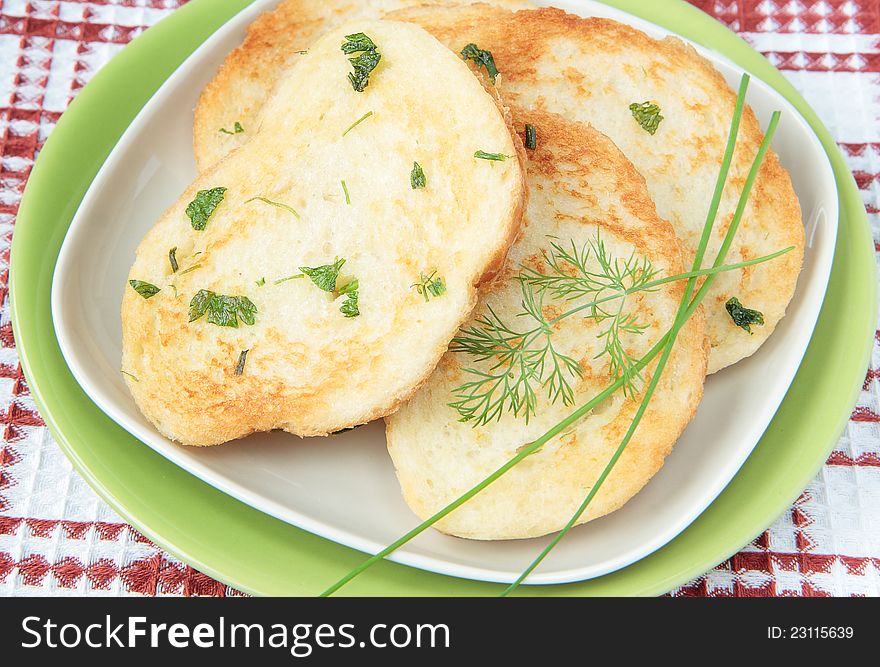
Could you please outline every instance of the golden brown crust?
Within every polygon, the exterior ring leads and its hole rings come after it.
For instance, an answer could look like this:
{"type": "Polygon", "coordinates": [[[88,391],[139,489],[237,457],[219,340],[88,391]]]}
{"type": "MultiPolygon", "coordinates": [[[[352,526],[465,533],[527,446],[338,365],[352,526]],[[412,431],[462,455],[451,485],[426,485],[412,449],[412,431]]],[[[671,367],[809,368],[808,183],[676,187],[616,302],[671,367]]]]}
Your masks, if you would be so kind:
{"type": "MultiPolygon", "coordinates": [[[[515,279],[522,264],[542,264],[548,235],[585,244],[598,227],[609,246],[631,249],[650,258],[667,275],[683,271],[680,245],[670,223],[659,217],[642,177],[609,139],[589,126],[566,121],[552,113],[511,107],[517,130],[523,132],[526,122],[539,128],[538,149],[529,152],[527,177],[532,191],[521,239],[513,246],[505,270],[482,290],[477,316],[488,306],[513,318],[519,300],[515,279]]],[[[554,328],[554,340],[563,352],[581,359],[583,377],[576,388],[575,406],[551,405],[542,395],[538,412],[529,424],[511,417],[476,429],[458,422],[458,414],[447,407],[452,389],[463,381],[463,365],[473,365],[473,359],[449,352],[425,387],[396,414],[386,419],[388,445],[406,501],[420,518],[428,517],[499,467],[517,451],[611,383],[610,368],[595,357],[596,328],[588,321],[567,320],[554,328]]],[[[628,429],[640,397],[623,400],[619,393],[618,401],[579,422],[436,526],[441,532],[472,539],[516,539],[534,537],[561,529],[628,429]]],[[[581,523],[619,509],[658,471],[701,402],[708,353],[702,308],[681,332],[669,365],[636,436],[581,523]]],[[[685,288],[681,282],[644,296],[638,307],[650,325],[644,337],[631,340],[635,357],[649,347],[668,329],[685,288]]],[[[649,381],[656,364],[646,370],[645,381],[649,381]]]]}
{"type": "Polygon", "coordinates": [[[479,144],[511,155],[520,151],[503,108],[481,87],[461,61],[421,29],[408,23],[364,22],[383,43],[383,59],[364,94],[354,92],[346,79],[351,67],[338,49],[347,27],[333,31],[287,73],[267,108],[267,119],[244,146],[202,173],[141,242],[130,277],[160,286],[161,291],[147,301],[128,288],[123,301],[123,366],[137,405],[164,435],[188,445],[213,445],[276,427],[303,436],[323,435],[385,416],[410,396],[428,376],[476,302],[476,286],[500,264],[521,220],[525,186],[520,161],[491,165],[472,157],[479,144]],[[218,327],[201,317],[189,322],[189,302],[201,288],[230,296],[248,296],[259,309],[254,326],[218,327]],[[306,279],[289,279],[303,267],[332,263],[334,256],[347,259],[339,281],[359,279],[360,316],[346,319],[340,311],[342,296],[321,291],[306,279]],[[226,186],[225,198],[202,231],[193,230],[184,210],[199,190],[226,186]],[[448,292],[428,303],[412,288],[422,271],[441,270],[448,292]],[[416,158],[428,172],[428,187],[417,191],[410,186],[410,171],[416,158]],[[170,247],[177,247],[180,273],[173,273],[167,257],[170,247]],[[242,350],[249,350],[244,376],[233,374],[242,350]],[[255,200],[263,197],[295,208],[297,215],[255,200]],[[369,111],[374,113],[350,135],[345,128],[369,111]],[[344,196],[339,179],[346,179],[351,197],[344,196]],[[463,105],[472,111],[466,117],[453,113],[463,105]],[[309,97],[293,102],[300,90],[310,90],[309,97]],[[448,132],[430,132],[441,124],[448,132]]]}
{"type": "MultiPolygon", "coordinates": [[[[244,42],[229,54],[215,76],[203,91],[195,111],[194,148],[198,169],[204,170],[245,141],[258,124],[259,114],[275,87],[282,72],[299,58],[300,52],[305,50],[325,32],[347,21],[379,18],[386,12],[421,4],[423,0],[284,0],[273,10],[262,13],[248,29],[244,42]],[[220,128],[230,128],[238,120],[245,129],[245,134],[232,136],[219,132],[220,128]]],[[[496,5],[512,8],[529,7],[531,3],[520,0],[497,0],[496,5]]],[[[454,0],[449,0],[445,5],[460,4],[454,0]]]]}

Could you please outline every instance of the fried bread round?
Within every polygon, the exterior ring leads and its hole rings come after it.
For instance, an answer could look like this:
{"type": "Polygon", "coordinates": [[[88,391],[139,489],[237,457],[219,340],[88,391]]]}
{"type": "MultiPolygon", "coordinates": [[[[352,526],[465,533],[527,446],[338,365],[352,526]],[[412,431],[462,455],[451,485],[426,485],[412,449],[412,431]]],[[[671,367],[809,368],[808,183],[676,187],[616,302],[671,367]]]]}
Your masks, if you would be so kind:
{"type": "MultiPolygon", "coordinates": [[[[608,262],[647,258],[659,276],[679,275],[684,269],[680,245],[671,225],[658,216],[643,178],[610,140],[595,129],[546,112],[511,109],[520,132],[529,124],[538,128],[537,150],[530,151],[527,172],[530,194],[522,236],[514,245],[503,272],[482,290],[481,300],[468,327],[482,327],[481,318],[501,321],[516,332],[542,325],[532,317],[520,317],[524,299],[519,280],[523,270],[552,275],[553,244],[573,254],[589,252],[585,268],[599,275],[605,273],[597,259],[597,243],[601,243],[608,262]]],[[[460,401],[459,387],[477,377],[466,368],[493,375],[498,358],[480,361],[455,342],[426,385],[399,412],[386,418],[388,447],[407,503],[420,518],[427,518],[498,469],[520,450],[610,385],[615,378],[602,334],[612,321],[588,316],[588,310],[559,320],[559,315],[582,305],[592,297],[566,299],[545,292],[539,306],[555,351],[578,362],[579,374],[568,374],[573,391],[570,404],[549,399],[547,377],[535,379],[536,409],[528,422],[509,413],[476,427],[448,404],[460,401]]],[[[435,526],[441,531],[460,537],[485,540],[537,537],[561,529],[583,500],[622,439],[641,400],[640,390],[656,368],[652,363],[633,394],[618,393],[435,526]]],[[[701,401],[708,354],[702,309],[684,326],[649,408],[629,446],[580,523],[589,521],[620,508],[657,473],[701,401]]],[[[620,341],[629,356],[640,359],[672,326],[685,283],[675,282],[604,305],[607,312],[620,310],[645,331],[620,333],[620,341]]],[[[556,259],[563,275],[581,275],[572,263],[556,259]]],[[[540,337],[526,346],[540,349],[540,337]]],[[[510,336],[511,346],[521,339],[510,336]]]]}
{"type": "MultiPolygon", "coordinates": [[[[411,7],[388,14],[393,18],[419,23],[456,52],[470,42],[492,52],[500,73],[496,84],[507,102],[525,107],[552,111],[572,120],[587,122],[612,139],[645,178],[660,215],[670,221],[687,249],[689,263],[700,240],[724,152],[736,97],[719,72],[691,46],[672,36],[659,41],[628,25],[602,18],[583,18],[550,8],[514,12],[485,4],[454,7],[434,6],[411,7]],[[640,107],[644,104],[657,106],[654,114],[640,107]]],[[[803,261],[805,236],[799,204],[788,173],[771,150],[765,159],[728,258],[729,264],[756,258],[790,247],[795,249],[777,260],[719,276],[705,302],[707,329],[712,348],[708,371],[715,372],[753,354],[772,334],[792,298],[803,261]],[[725,305],[732,298],[763,314],[763,324],[747,330],[736,325],[725,305]]],[[[764,136],[751,108],[745,109],[734,158],[706,259],[713,261],[731,221],[746,177],[764,136]]]]}
{"type": "Polygon", "coordinates": [[[329,32],[284,74],[260,127],[249,142],[203,173],[155,225],[139,246],[123,301],[123,370],[137,405],[165,436],[188,445],[215,445],[259,431],[283,429],[302,436],[324,435],[388,415],[423,384],[476,303],[478,285],[500,268],[519,228],[525,196],[521,143],[512,132],[509,117],[457,56],[419,27],[406,23],[364,21],[329,32]],[[363,31],[382,55],[362,93],[349,82],[352,65],[340,46],[350,34],[363,31]],[[426,301],[418,286],[431,275],[442,280],[442,296],[426,301]],[[505,161],[493,162],[473,157],[478,149],[506,155],[505,161]]]}

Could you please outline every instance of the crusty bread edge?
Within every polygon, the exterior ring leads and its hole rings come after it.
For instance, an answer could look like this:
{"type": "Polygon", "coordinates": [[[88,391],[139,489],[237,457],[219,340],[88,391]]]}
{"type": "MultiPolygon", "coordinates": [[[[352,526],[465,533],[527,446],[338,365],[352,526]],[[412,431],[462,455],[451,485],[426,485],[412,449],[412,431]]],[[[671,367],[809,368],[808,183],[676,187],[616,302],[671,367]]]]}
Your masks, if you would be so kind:
{"type": "MultiPolygon", "coordinates": [[[[705,308],[701,305],[690,319],[681,329],[678,342],[673,352],[673,360],[680,346],[702,350],[701,354],[683,369],[683,373],[690,378],[700,378],[695,384],[697,388],[689,412],[684,415],[678,428],[668,436],[665,448],[655,451],[649,473],[641,484],[628,498],[598,514],[592,515],[586,512],[576,525],[582,525],[618,510],[639,493],[662,468],[684,431],[695,417],[704,396],[705,386],[703,380],[707,375],[711,351],[710,341],[705,334],[705,308]]],[[[651,211],[653,225],[662,224],[669,227],[668,244],[674,244],[679,268],[684,272],[686,264],[686,251],[671,224],[657,213],[655,203],[651,198],[644,177],[621,151],[630,179],[641,187],[627,195],[640,199],[639,206],[651,211]]],[[[420,520],[424,520],[435,513],[439,508],[423,506],[412,485],[400,477],[395,466],[395,471],[405,502],[420,520]]],[[[443,520],[433,526],[438,532],[454,537],[479,541],[521,540],[542,537],[537,534],[523,535],[483,536],[450,530],[443,520]]],[[[551,112],[527,111],[523,109],[518,112],[525,118],[534,121],[534,116],[555,115],[551,112]]],[[[386,443],[393,441],[394,421],[386,419],[386,443]]],[[[576,125],[582,125],[599,134],[616,147],[613,141],[589,124],[567,121],[576,125]]],[[[683,296],[685,283],[680,283],[677,290],[683,296]]],[[[656,369],[656,360],[649,368],[656,369]]]]}
{"type": "MultiPolygon", "coordinates": [[[[467,307],[445,341],[435,348],[434,362],[428,366],[409,390],[398,395],[382,406],[365,413],[351,423],[340,425],[332,431],[313,425],[299,423],[296,430],[282,429],[298,437],[326,437],[338,432],[374,421],[394,413],[426,384],[440,360],[446,352],[450,341],[470,316],[478,302],[480,286],[492,280],[504,267],[509,249],[519,235],[528,199],[528,190],[525,173],[527,156],[522,140],[516,131],[510,110],[503,103],[497,91],[484,80],[484,85],[507,126],[515,149],[518,174],[519,191],[515,197],[513,206],[507,215],[506,231],[502,240],[491,254],[485,270],[472,285],[467,307]]],[[[216,441],[210,440],[196,443],[183,441],[178,438],[172,439],[187,446],[202,447],[214,446],[247,437],[252,434],[266,431],[251,431],[231,439],[221,436],[216,441]]],[[[159,431],[163,430],[151,420],[159,431]]],[[[228,159],[232,152],[222,159],[228,159]]],[[[210,173],[212,166],[204,173],[210,173]]]]}

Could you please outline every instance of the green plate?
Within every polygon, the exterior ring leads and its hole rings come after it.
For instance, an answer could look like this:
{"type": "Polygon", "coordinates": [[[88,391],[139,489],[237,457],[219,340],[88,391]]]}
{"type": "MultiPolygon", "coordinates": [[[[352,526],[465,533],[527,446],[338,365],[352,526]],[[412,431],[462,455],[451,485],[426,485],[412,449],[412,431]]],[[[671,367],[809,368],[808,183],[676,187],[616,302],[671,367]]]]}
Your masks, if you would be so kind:
{"type": "MultiPolygon", "coordinates": [[[[297,529],[238,502],[187,473],[129,435],[93,405],[72,377],[60,353],[50,316],[50,289],[57,255],[71,219],[95,174],[131,120],[172,71],[223,22],[249,4],[249,0],[194,0],[131,43],[86,86],[60,120],[41,153],[27,185],[16,224],[11,261],[11,294],[14,334],[34,399],[57,441],[82,476],[123,517],[161,547],[205,573],[251,594],[315,595],[364,559],[362,554],[297,529]]],[[[561,586],[523,588],[522,595],[659,595],[707,571],[766,529],[812,480],[844,428],[864,378],[876,324],[876,270],[872,240],[860,194],[835,143],[814,112],[777,70],[724,26],[680,0],[615,0],[608,2],[720,52],[777,89],[799,109],[818,134],[833,164],[840,195],[840,232],[829,292],[813,340],[787,397],[754,453],[724,492],[685,532],[661,550],[622,570],[594,580],[561,586]]],[[[383,562],[343,590],[356,595],[495,595],[502,589],[496,585],[455,579],[383,562]]]]}

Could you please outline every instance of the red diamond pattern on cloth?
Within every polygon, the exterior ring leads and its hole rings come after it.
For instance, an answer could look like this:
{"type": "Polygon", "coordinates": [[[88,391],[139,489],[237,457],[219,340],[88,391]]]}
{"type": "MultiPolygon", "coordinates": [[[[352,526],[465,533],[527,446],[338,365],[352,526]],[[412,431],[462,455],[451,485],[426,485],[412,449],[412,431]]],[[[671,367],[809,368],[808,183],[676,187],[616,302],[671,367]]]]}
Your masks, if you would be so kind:
{"type": "MultiPolygon", "coordinates": [[[[71,100],[101,66],[144,29],[183,4],[183,0],[0,0],[0,427],[0,595],[77,595],[228,596],[241,594],[164,553],[113,513],[73,470],[52,439],[34,405],[20,367],[11,330],[8,297],[9,251],[19,201],[39,149],[71,100]]],[[[761,536],[728,561],[670,594],[677,596],[880,596],[880,335],[878,331],[872,364],[847,430],[824,467],[794,505],[761,536]]],[[[818,112],[841,145],[853,171],[871,219],[876,247],[880,250],[880,4],[874,0],[690,0],[693,4],[738,32],[781,69],[818,112]]]]}

